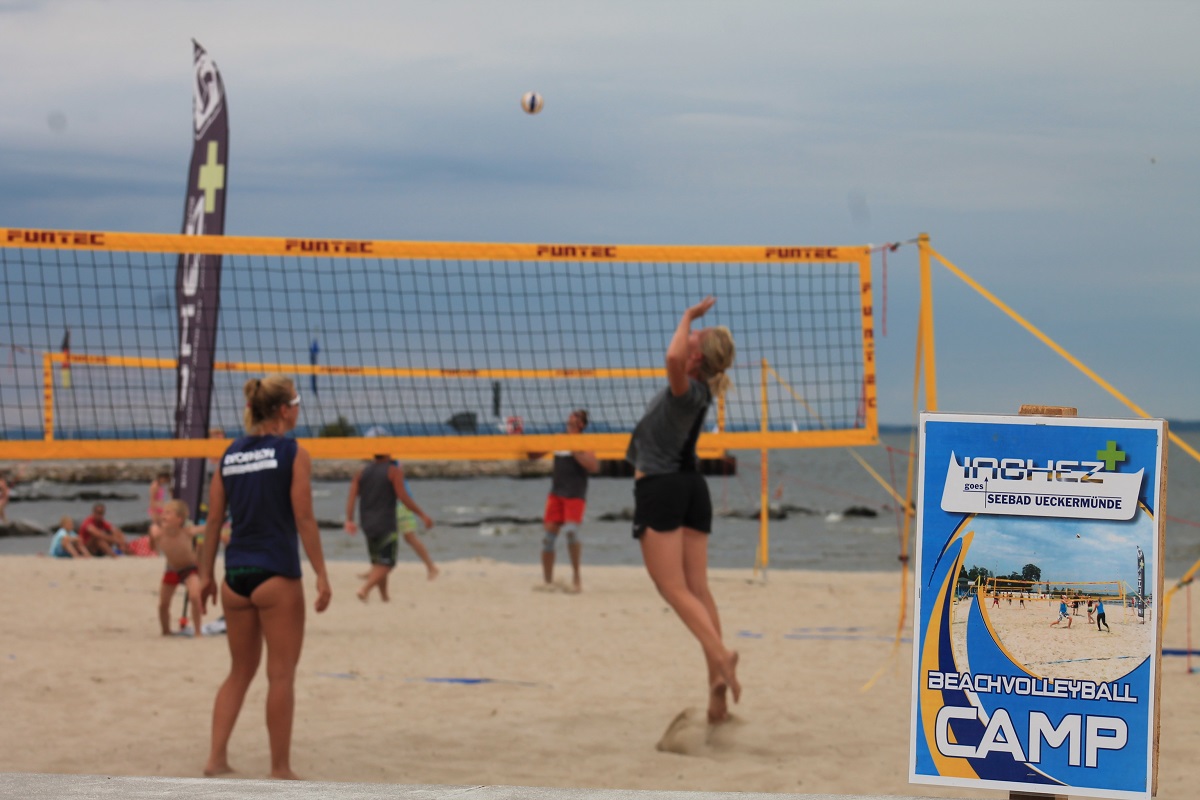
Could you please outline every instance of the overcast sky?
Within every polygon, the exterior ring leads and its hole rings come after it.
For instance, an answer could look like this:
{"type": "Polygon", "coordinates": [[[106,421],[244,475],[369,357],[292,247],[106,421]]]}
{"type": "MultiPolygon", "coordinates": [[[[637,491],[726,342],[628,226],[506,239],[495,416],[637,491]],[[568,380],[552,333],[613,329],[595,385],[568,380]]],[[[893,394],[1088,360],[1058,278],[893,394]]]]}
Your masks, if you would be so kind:
{"type": "Polygon", "coordinates": [[[1050,519],[980,515],[973,520],[974,540],[965,561],[967,566],[983,566],[996,575],[1020,574],[1025,565],[1032,563],[1040,568],[1042,580],[1055,583],[1121,580],[1136,591],[1137,583],[1137,548],[1141,548],[1147,559],[1147,586],[1154,586],[1153,566],[1156,533],[1154,520],[1147,514],[1139,513],[1129,522],[1050,519]]]}
{"type": "MultiPolygon", "coordinates": [[[[1200,283],[1200,150],[1200,3],[1190,2],[738,2],[432,2],[129,0],[0,1],[0,225],[178,233],[190,150],[192,37],[207,49],[225,78],[231,128],[227,234],[393,239],[694,244],[879,244],[929,233],[935,247],[1153,415],[1197,420],[1200,283]],[[544,94],[545,111],[529,117],[517,105],[527,89],[544,94]]],[[[1085,416],[1132,415],[938,265],[934,285],[941,410],[1010,413],[1025,401],[1077,406],[1085,416]]],[[[907,246],[889,257],[886,298],[875,260],[879,346],[881,421],[910,422],[917,294],[917,250],[907,246]]]]}

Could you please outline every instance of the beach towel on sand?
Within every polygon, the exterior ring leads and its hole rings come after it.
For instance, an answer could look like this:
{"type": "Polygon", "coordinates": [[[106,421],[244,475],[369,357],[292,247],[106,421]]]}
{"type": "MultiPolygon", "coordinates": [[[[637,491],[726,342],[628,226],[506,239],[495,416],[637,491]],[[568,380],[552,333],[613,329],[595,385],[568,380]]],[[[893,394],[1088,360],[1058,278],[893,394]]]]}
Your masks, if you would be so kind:
{"type": "Polygon", "coordinates": [[[151,545],[150,536],[146,535],[132,538],[127,541],[129,541],[128,554],[136,556],[152,556],[156,555],[153,550],[151,545]]]}

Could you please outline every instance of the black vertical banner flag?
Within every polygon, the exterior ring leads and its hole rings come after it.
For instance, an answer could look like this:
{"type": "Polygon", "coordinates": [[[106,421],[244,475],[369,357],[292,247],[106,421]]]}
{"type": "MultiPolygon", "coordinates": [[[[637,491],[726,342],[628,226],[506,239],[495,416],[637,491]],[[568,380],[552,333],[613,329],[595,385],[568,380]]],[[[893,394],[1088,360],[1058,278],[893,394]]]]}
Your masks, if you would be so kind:
{"type": "MultiPolygon", "coordinates": [[[[175,437],[181,439],[204,438],[208,435],[219,300],[221,256],[185,254],[179,256],[176,278],[179,340],[175,437]]],[[[193,146],[188,176],[182,233],[189,235],[223,235],[228,156],[228,123],[225,90],[217,67],[200,44],[194,41],[193,146]]],[[[204,491],[205,458],[175,460],[175,496],[187,503],[193,519],[197,517],[204,491]]]]}

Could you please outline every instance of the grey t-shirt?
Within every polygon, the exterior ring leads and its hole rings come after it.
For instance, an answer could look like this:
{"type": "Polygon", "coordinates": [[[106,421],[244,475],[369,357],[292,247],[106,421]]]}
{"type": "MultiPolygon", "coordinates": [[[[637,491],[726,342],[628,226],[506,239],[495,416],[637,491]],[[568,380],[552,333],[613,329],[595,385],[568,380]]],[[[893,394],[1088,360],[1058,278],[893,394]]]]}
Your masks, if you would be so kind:
{"type": "Polygon", "coordinates": [[[683,471],[684,466],[690,468],[694,457],[694,441],[688,447],[694,426],[701,422],[711,400],[711,394],[705,383],[689,378],[689,390],[679,397],[672,395],[669,385],[652,398],[632,435],[625,458],[634,465],[636,471],[646,474],[663,474],[683,471]]]}
{"type": "Polygon", "coordinates": [[[586,499],[589,475],[587,471],[574,456],[572,451],[555,452],[554,458],[552,482],[550,493],[558,497],[586,499]]]}
{"type": "Polygon", "coordinates": [[[362,469],[359,479],[359,504],[361,527],[365,536],[369,538],[377,538],[395,532],[397,528],[395,512],[397,497],[389,475],[391,464],[387,461],[374,461],[362,469]]]}

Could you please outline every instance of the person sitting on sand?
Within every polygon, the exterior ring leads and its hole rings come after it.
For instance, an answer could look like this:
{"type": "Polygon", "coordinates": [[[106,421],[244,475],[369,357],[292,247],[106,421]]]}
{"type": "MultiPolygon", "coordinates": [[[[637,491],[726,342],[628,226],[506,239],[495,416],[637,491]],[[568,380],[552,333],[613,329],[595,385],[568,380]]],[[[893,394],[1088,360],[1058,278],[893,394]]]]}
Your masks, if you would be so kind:
{"type": "Polygon", "coordinates": [[[178,585],[183,584],[187,591],[193,619],[193,636],[200,637],[203,607],[194,540],[197,529],[187,524],[188,508],[182,500],[169,500],[158,513],[158,521],[151,525],[149,537],[153,540],[157,550],[165,556],[166,568],[160,584],[159,613],[162,635],[171,635],[170,622],[170,606],[178,585]]]}
{"type": "Polygon", "coordinates": [[[708,673],[708,720],[715,724],[729,719],[725,695],[730,691],[736,703],[742,691],[737,676],[738,653],[724,646],[717,606],[707,583],[708,539],[712,526],[712,504],[707,484],[697,465],[696,442],[713,397],[722,398],[730,382],[725,372],[733,363],[736,348],[728,328],[714,327],[692,333],[690,325],[711,310],[716,299],[710,296],[684,311],[668,345],[665,358],[668,383],[649,402],[630,439],[626,457],[635,470],[633,536],[640,542],[644,564],[656,588],[702,646],[708,673]]]}
{"type": "Polygon", "coordinates": [[[101,556],[115,556],[128,552],[129,544],[123,532],[105,519],[106,508],[103,503],[96,503],[93,508],[91,516],[85,518],[79,529],[79,536],[83,545],[92,555],[101,556]]]}
{"type": "Polygon", "coordinates": [[[75,524],[71,516],[63,516],[60,521],[60,526],[52,538],[49,548],[49,555],[58,558],[83,558],[92,556],[75,534],[75,524]]]}
{"type": "Polygon", "coordinates": [[[1070,629],[1073,621],[1069,613],[1067,603],[1066,596],[1063,594],[1060,604],[1058,618],[1050,624],[1051,627],[1058,626],[1064,619],[1067,623],[1067,628],[1070,629]]]}
{"type": "Polygon", "coordinates": [[[377,454],[372,461],[357,472],[352,480],[346,504],[345,530],[350,536],[358,532],[358,526],[354,520],[355,499],[358,499],[359,510],[371,564],[364,583],[355,595],[365,603],[372,589],[377,588],[382,600],[389,601],[387,582],[390,573],[396,566],[398,541],[396,506],[398,501],[419,517],[428,530],[434,523],[421,509],[406,491],[403,468],[392,461],[390,455],[377,454]]]}

